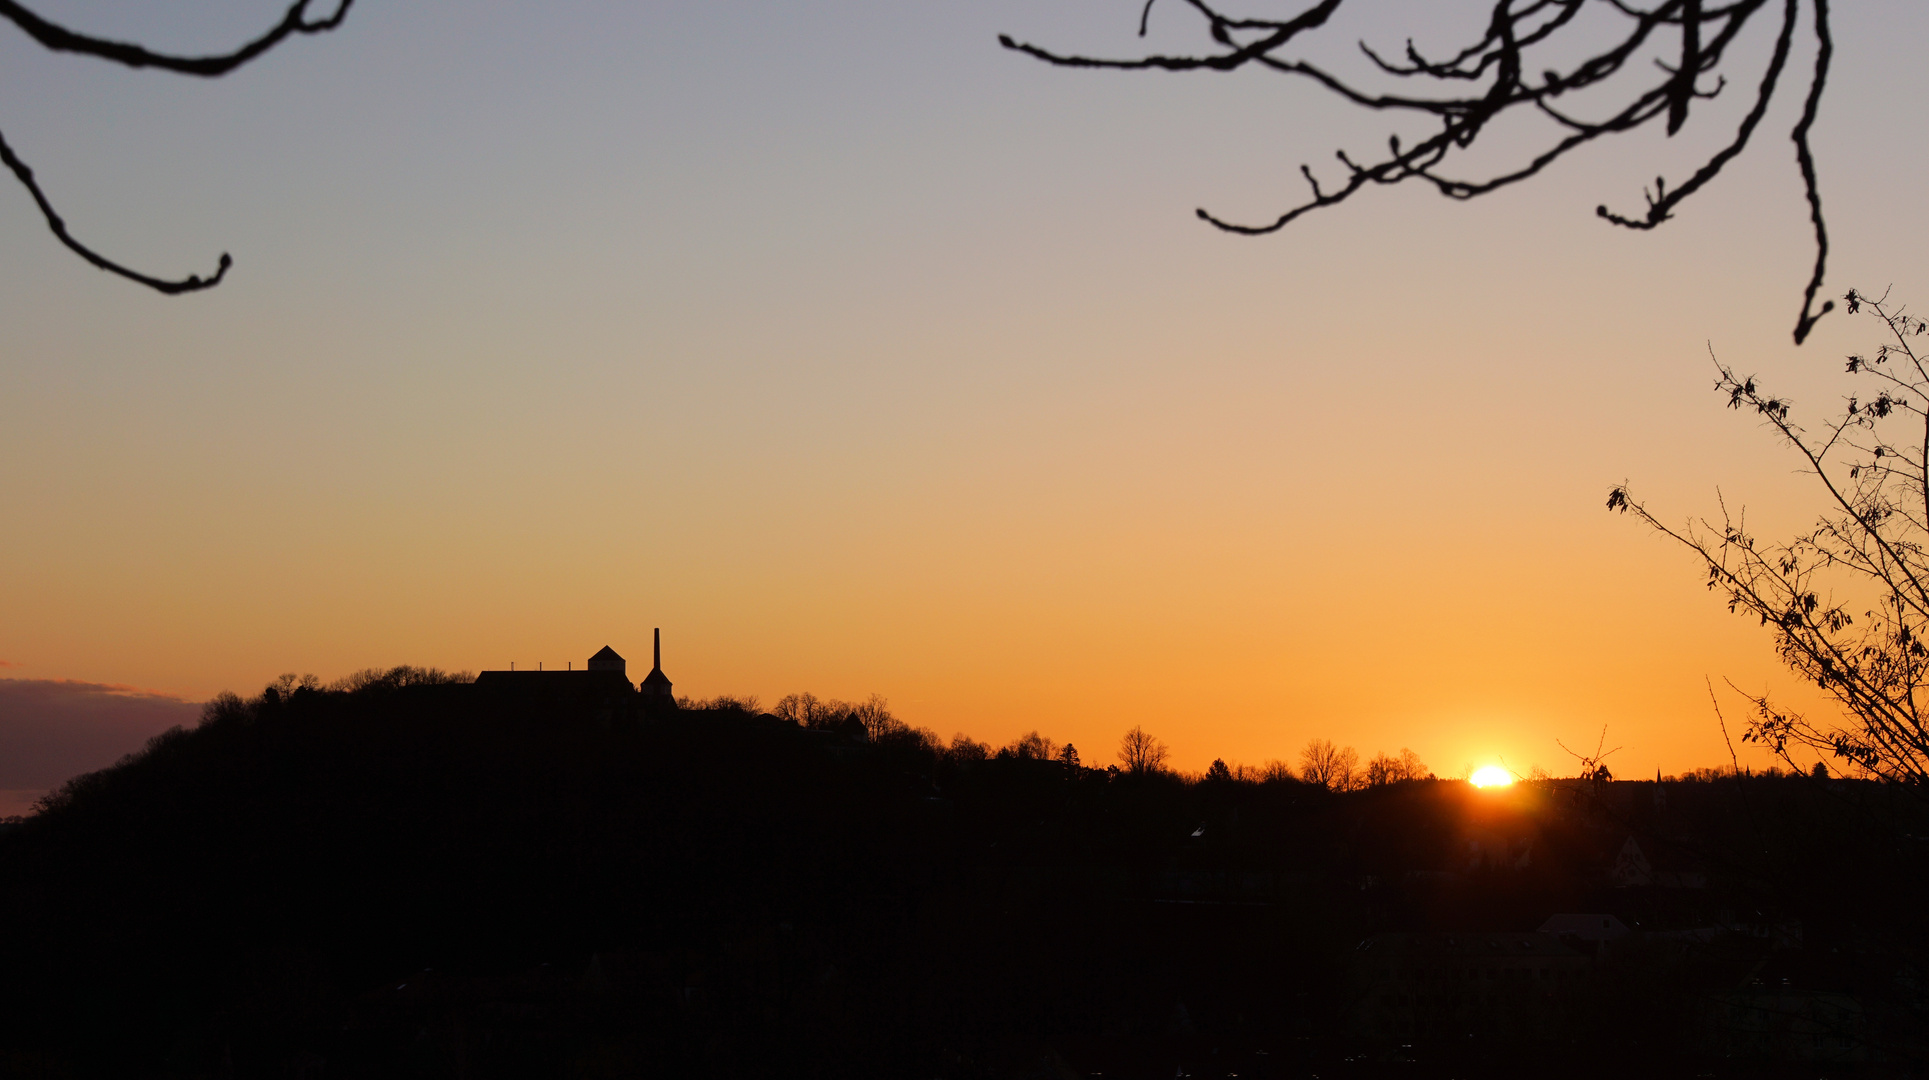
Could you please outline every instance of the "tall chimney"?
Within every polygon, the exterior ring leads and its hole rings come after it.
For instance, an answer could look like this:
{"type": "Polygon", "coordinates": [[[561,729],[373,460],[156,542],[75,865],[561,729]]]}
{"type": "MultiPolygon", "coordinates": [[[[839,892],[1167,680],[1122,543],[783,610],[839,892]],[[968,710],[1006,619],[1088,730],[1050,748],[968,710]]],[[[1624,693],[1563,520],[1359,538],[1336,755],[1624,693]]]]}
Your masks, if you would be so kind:
{"type": "Polygon", "coordinates": [[[654,667],[660,670],[661,664],[661,645],[660,628],[655,628],[654,633],[654,667]]]}

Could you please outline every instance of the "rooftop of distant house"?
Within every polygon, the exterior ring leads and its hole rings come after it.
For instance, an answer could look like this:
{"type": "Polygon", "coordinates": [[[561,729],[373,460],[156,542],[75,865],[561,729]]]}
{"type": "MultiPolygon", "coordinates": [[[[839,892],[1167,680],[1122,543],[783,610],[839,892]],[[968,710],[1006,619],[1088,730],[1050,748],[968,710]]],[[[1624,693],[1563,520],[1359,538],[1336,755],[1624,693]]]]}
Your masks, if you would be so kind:
{"type": "Polygon", "coordinates": [[[607,644],[590,657],[582,668],[575,668],[572,661],[563,669],[545,668],[539,663],[536,669],[517,668],[514,663],[507,670],[485,670],[477,676],[476,685],[485,689],[539,692],[561,691],[567,686],[574,692],[603,688],[614,691],[619,684],[623,690],[667,703],[674,704],[671,680],[663,673],[661,665],[661,628],[654,631],[653,667],[638,687],[628,681],[626,659],[607,644]]]}

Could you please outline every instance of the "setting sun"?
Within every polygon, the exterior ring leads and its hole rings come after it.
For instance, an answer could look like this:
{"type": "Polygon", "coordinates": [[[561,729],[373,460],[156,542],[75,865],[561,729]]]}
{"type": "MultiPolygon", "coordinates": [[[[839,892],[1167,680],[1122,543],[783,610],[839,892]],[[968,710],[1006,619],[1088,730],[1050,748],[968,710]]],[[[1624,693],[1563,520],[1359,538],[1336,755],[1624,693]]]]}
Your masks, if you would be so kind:
{"type": "Polygon", "coordinates": [[[1495,764],[1477,769],[1471,776],[1469,782],[1479,788],[1508,786],[1514,782],[1514,777],[1504,768],[1495,764]]]}

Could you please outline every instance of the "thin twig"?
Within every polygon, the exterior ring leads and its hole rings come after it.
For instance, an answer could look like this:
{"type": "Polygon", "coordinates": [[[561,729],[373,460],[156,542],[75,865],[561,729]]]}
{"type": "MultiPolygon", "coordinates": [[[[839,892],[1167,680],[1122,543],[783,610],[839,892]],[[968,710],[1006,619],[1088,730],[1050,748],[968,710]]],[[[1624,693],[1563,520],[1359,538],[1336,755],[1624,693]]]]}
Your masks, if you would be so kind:
{"type": "Polygon", "coordinates": [[[225,252],[219,258],[217,270],[211,277],[204,279],[197,275],[175,280],[156,278],[131,269],[100,254],[73,237],[37,182],[30,167],[23,162],[0,133],[0,163],[5,164],[28,190],[39,207],[50,229],[64,245],[94,266],[149,287],[164,294],[174,295],[206,289],[220,283],[233,263],[230,255],[225,252]]]}

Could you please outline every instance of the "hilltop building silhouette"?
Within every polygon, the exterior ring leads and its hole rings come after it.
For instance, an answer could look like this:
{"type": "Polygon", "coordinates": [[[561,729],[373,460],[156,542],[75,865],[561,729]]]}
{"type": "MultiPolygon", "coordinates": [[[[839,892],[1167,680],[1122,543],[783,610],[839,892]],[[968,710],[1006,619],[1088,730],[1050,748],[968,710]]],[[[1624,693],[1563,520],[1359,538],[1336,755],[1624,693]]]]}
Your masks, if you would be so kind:
{"type": "Polygon", "coordinates": [[[588,671],[614,671],[620,674],[626,674],[626,661],[610,647],[606,645],[588,660],[586,667],[588,671]]]}
{"type": "Polygon", "coordinates": [[[579,709],[605,719],[677,709],[670,679],[661,670],[661,633],[658,627],[654,632],[654,666],[639,687],[628,681],[626,659],[607,645],[592,655],[583,669],[490,670],[479,673],[474,684],[477,692],[491,697],[503,706],[579,709]]]}

